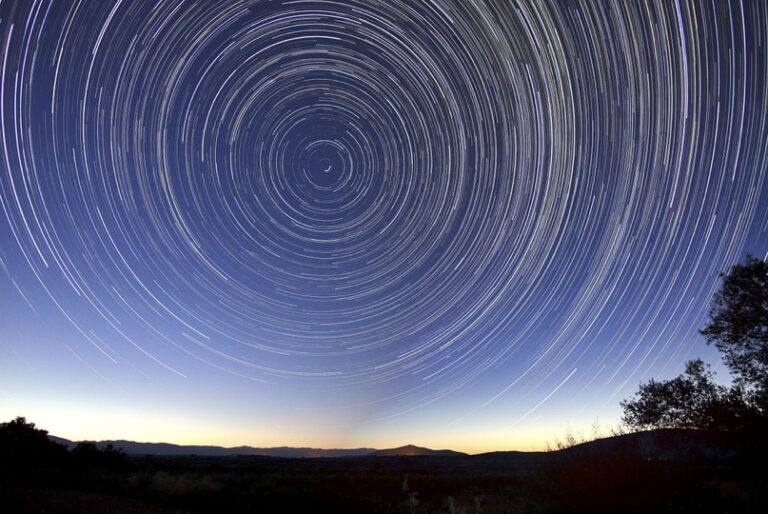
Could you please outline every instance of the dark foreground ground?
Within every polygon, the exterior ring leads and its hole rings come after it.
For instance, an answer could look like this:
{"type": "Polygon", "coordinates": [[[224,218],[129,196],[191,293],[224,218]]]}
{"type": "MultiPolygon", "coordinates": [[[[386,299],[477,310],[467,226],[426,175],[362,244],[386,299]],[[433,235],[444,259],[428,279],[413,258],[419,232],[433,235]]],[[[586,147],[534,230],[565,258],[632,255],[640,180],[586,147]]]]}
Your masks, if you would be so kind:
{"type": "Polygon", "coordinates": [[[261,457],[156,457],[98,453],[62,456],[60,461],[31,465],[18,464],[10,471],[5,463],[0,491],[0,512],[119,513],[333,512],[338,513],[568,513],[698,512],[707,513],[767,512],[768,479],[762,449],[705,436],[671,432],[649,436],[634,435],[597,441],[557,452],[528,453],[504,452],[475,456],[357,457],[308,459],[288,459],[261,457]]]}

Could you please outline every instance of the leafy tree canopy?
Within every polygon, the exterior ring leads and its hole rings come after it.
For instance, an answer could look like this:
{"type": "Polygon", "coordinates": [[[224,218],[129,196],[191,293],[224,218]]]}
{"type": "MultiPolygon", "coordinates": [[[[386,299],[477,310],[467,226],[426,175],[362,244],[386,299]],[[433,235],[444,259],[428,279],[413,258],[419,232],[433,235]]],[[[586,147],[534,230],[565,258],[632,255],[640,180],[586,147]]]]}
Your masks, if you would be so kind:
{"type": "Polygon", "coordinates": [[[712,374],[700,359],[686,363],[685,373],[673,379],[665,381],[652,380],[642,385],[634,397],[621,403],[624,412],[623,421],[634,429],[663,428],[685,428],[742,430],[763,426],[768,416],[768,264],[749,255],[744,263],[733,266],[728,273],[722,275],[722,287],[714,297],[708,323],[701,333],[723,353],[724,361],[736,379],[734,385],[729,388],[715,384],[712,374]]]}
{"type": "Polygon", "coordinates": [[[728,274],[722,276],[723,283],[720,291],[715,295],[712,308],[709,315],[710,320],[701,333],[723,353],[725,362],[743,386],[765,389],[768,384],[768,264],[749,255],[745,263],[733,266],[728,274]]]}
{"type": "Polygon", "coordinates": [[[642,386],[634,399],[622,402],[625,423],[637,428],[692,428],[707,427],[714,424],[714,407],[724,388],[713,383],[713,375],[701,359],[687,362],[685,373],[671,380],[665,381],[652,380],[642,386]]]}
{"type": "Polygon", "coordinates": [[[60,458],[61,456],[66,454],[66,447],[49,440],[47,431],[36,428],[34,423],[30,423],[23,417],[18,417],[10,422],[0,423],[0,461],[7,463],[22,461],[32,464],[37,462],[60,458]]]}

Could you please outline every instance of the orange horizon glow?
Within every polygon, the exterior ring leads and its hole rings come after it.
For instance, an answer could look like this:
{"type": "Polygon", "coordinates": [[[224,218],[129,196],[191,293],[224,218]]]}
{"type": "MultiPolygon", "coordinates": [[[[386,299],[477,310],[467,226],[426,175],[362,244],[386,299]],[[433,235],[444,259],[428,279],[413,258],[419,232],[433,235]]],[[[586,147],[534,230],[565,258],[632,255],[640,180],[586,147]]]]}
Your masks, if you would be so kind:
{"type": "MultiPolygon", "coordinates": [[[[383,449],[396,448],[411,445],[437,450],[447,449],[466,453],[470,455],[498,451],[543,451],[563,438],[568,428],[559,430],[553,427],[547,429],[533,428],[494,431],[480,430],[470,433],[466,432],[460,437],[452,433],[438,433],[428,437],[420,431],[413,433],[411,439],[400,435],[389,437],[377,435],[368,437],[364,434],[332,437],[313,437],[306,434],[287,431],[279,432],[267,432],[254,429],[230,429],[208,422],[169,416],[162,417],[120,412],[80,411],[75,418],[67,409],[62,408],[45,411],[36,409],[12,411],[0,405],[0,422],[7,422],[21,415],[51,435],[74,441],[91,441],[122,440],[140,443],[165,443],[188,446],[219,446],[227,448],[246,446],[261,448],[290,447],[324,449],[349,449],[364,448],[383,449]]],[[[576,434],[588,434],[587,427],[577,427],[571,431],[576,434]]]]}

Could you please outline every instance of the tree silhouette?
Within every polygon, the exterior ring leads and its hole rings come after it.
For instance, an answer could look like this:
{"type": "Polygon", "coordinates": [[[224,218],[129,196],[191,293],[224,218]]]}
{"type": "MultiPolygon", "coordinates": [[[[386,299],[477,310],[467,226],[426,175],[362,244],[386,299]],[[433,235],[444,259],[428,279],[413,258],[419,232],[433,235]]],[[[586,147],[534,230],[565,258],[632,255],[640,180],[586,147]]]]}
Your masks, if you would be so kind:
{"type": "Polygon", "coordinates": [[[624,422],[637,428],[708,428],[715,424],[716,406],[724,392],[724,387],[716,385],[713,381],[713,375],[703,361],[697,359],[686,364],[685,373],[671,380],[661,382],[653,380],[641,385],[635,399],[623,402],[624,414],[624,422]]]}
{"type": "Polygon", "coordinates": [[[745,263],[733,266],[727,275],[722,275],[723,283],[721,290],[715,295],[712,308],[709,315],[710,321],[701,333],[723,353],[725,362],[736,378],[736,383],[750,394],[755,405],[765,413],[768,406],[768,264],[749,255],[745,263]]]}
{"type": "Polygon", "coordinates": [[[727,274],[721,274],[723,285],[714,298],[708,323],[701,333],[723,353],[725,362],[735,378],[735,383],[729,388],[713,383],[714,375],[700,359],[687,362],[684,374],[667,381],[652,380],[640,386],[639,390],[631,399],[621,402],[624,423],[635,429],[662,428],[683,428],[737,430],[751,429],[765,424],[768,407],[768,264],[751,256],[747,256],[745,263],[733,266],[727,274]]]}
{"type": "Polygon", "coordinates": [[[60,466],[67,457],[67,447],[49,440],[47,431],[36,428],[34,423],[28,423],[24,417],[18,417],[10,422],[0,423],[0,472],[14,476],[26,473],[30,470],[51,466],[60,466]]]}

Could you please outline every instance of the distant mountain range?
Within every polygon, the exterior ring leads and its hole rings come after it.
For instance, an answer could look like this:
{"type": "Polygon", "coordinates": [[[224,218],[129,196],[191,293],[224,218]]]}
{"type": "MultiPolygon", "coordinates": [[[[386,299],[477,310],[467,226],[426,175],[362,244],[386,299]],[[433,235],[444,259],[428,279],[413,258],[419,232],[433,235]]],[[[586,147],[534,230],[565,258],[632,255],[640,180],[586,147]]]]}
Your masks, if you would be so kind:
{"type": "MultiPolygon", "coordinates": [[[[110,444],[116,448],[121,448],[126,454],[135,455],[181,456],[191,455],[217,457],[243,455],[250,456],[262,456],[288,458],[342,457],[370,455],[378,450],[371,448],[337,449],[323,449],[303,447],[276,447],[264,448],[247,446],[229,447],[206,445],[180,445],[168,443],[150,443],[121,440],[105,440],[96,442],[98,447],[104,447],[110,444]]],[[[68,447],[72,447],[78,443],[66,439],[53,436],[48,436],[52,440],[68,447]]]]}
{"type": "MultiPolygon", "coordinates": [[[[372,456],[467,456],[467,454],[451,450],[436,450],[412,445],[408,445],[397,448],[379,450],[371,448],[335,449],[323,449],[304,447],[272,447],[266,448],[246,446],[228,447],[201,445],[179,445],[167,443],[149,443],[120,440],[105,440],[96,442],[97,446],[104,447],[110,444],[115,447],[121,449],[128,454],[135,455],[177,456],[190,455],[215,457],[230,456],[261,456],[287,458],[311,458],[324,457],[328,458],[372,456]]],[[[54,436],[48,436],[52,440],[70,448],[78,443],[54,436]]]]}
{"type": "MultiPolygon", "coordinates": [[[[556,454],[567,458],[571,454],[611,455],[621,451],[632,451],[651,459],[666,459],[678,457],[682,454],[722,458],[727,458],[733,453],[731,444],[714,440],[705,433],[692,430],[664,429],[628,434],[596,440],[555,452],[535,452],[501,451],[472,455],[447,449],[436,450],[412,445],[389,449],[359,448],[347,449],[324,449],[301,447],[276,447],[264,448],[247,446],[229,447],[194,445],[179,445],[167,443],[148,443],[120,440],[96,441],[97,446],[104,447],[110,444],[130,455],[181,456],[225,457],[230,456],[258,456],[282,458],[333,458],[350,457],[367,458],[390,457],[427,457],[452,462],[455,466],[478,465],[493,468],[499,467],[532,468],[556,454]]],[[[71,448],[78,443],[50,435],[51,440],[71,448]]]]}

